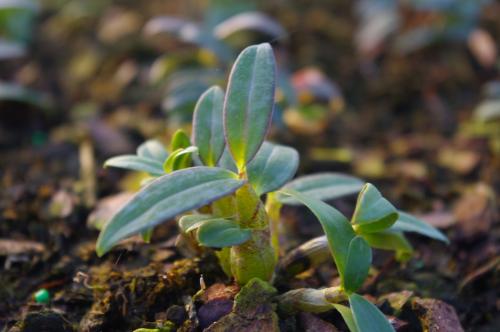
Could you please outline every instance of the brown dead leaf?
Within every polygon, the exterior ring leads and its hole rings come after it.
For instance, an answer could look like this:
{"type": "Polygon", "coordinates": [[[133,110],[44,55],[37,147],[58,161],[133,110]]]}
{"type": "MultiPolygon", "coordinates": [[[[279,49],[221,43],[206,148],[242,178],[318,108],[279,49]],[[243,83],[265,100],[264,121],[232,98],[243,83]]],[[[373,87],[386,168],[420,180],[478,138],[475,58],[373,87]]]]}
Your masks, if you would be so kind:
{"type": "Polygon", "coordinates": [[[497,212],[494,192],[492,190],[489,186],[483,183],[479,183],[463,194],[461,198],[454,204],[453,212],[463,236],[466,238],[471,238],[481,234],[487,233],[490,229],[493,222],[498,217],[497,212]]]}
{"type": "Polygon", "coordinates": [[[106,222],[111,219],[114,214],[125,205],[126,202],[131,199],[134,194],[129,192],[123,192],[118,194],[106,197],[102,199],[98,202],[96,207],[91,213],[88,217],[87,222],[88,227],[99,229],[101,229],[106,222]]]}
{"type": "Polygon", "coordinates": [[[473,31],[470,34],[468,38],[468,46],[474,56],[479,63],[484,67],[493,67],[496,63],[498,54],[497,53],[497,48],[494,40],[490,34],[486,30],[478,28],[473,31]]]}
{"type": "Polygon", "coordinates": [[[25,240],[0,239],[0,256],[16,255],[23,254],[42,253],[45,249],[45,245],[41,243],[33,241],[25,240]]]}
{"type": "Polygon", "coordinates": [[[449,169],[459,174],[464,175],[470,173],[478,164],[480,160],[480,155],[474,151],[468,150],[462,150],[451,148],[444,148],[439,151],[438,158],[438,162],[441,166],[449,169]]]}

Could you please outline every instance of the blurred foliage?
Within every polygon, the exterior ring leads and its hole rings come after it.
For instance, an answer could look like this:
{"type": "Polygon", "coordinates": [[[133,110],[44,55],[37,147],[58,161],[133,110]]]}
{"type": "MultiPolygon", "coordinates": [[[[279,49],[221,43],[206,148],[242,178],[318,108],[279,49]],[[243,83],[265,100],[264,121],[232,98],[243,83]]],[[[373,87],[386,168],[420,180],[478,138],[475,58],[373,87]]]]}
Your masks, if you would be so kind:
{"type": "Polygon", "coordinates": [[[156,60],[152,66],[150,76],[152,83],[164,88],[166,95],[162,104],[164,110],[180,117],[182,121],[190,121],[194,104],[200,94],[213,84],[221,84],[224,80],[226,71],[237,52],[252,43],[270,41],[278,44],[277,57],[280,67],[278,81],[277,105],[275,111],[275,120],[283,126],[283,121],[293,129],[301,133],[309,134],[322,131],[329,122],[329,109],[340,111],[343,103],[338,87],[327,79],[318,69],[305,70],[291,75],[287,65],[286,42],[289,35],[278,22],[261,12],[256,11],[250,2],[234,2],[213,1],[198,21],[193,21],[171,16],[160,16],[152,19],[145,25],[144,32],[149,38],[157,40],[156,45],[172,45],[165,49],[165,54],[156,60]],[[281,120],[281,114],[289,108],[290,114],[281,120]]]}

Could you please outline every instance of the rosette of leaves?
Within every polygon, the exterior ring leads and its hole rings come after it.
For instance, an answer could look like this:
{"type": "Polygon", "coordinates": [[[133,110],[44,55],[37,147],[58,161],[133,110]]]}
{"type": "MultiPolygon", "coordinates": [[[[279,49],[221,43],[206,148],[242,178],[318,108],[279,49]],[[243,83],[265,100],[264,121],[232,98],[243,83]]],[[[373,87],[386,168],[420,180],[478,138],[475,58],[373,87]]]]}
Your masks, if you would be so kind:
{"type": "Polygon", "coordinates": [[[400,236],[405,227],[397,222],[401,215],[373,186],[351,176],[335,173],[326,173],[301,177],[289,182],[295,175],[299,161],[299,154],[292,148],[265,141],[274,108],[276,72],[274,56],[269,43],[246,47],[238,57],[231,70],[226,92],[219,87],[212,87],[202,94],[195,107],[191,139],[180,132],[172,140],[170,153],[157,142],[147,142],[139,147],[136,155],[114,157],[107,161],[105,165],[147,171],[153,178],[103,227],[97,242],[97,252],[100,257],[120,241],[135,234],[147,234],[155,226],[179,216],[178,223],[181,232],[194,238],[200,246],[214,249],[224,271],[242,285],[255,278],[267,281],[272,280],[279,254],[277,231],[282,204],[304,204],[316,214],[327,236],[329,248],[341,275],[342,285],[323,299],[329,307],[337,307],[349,324],[349,317],[359,331],[366,331],[366,317],[372,318],[386,330],[390,330],[390,325],[377,308],[355,293],[366,277],[371,261],[371,246],[377,247],[377,236],[400,236]],[[322,201],[360,192],[357,207],[350,224],[340,212],[322,201]],[[340,306],[347,298],[351,308],[340,306]]]}
{"type": "MultiPolygon", "coordinates": [[[[125,168],[149,173],[153,179],[140,190],[130,202],[109,221],[101,232],[97,245],[97,251],[101,256],[122,239],[148,230],[183,213],[188,213],[178,221],[181,229],[185,233],[194,234],[200,245],[217,249],[223,268],[241,284],[255,276],[270,281],[276,264],[276,248],[271,245],[271,238],[276,238],[271,226],[277,222],[277,218],[269,218],[271,207],[275,212],[282,204],[276,200],[267,199],[275,204],[263,204],[264,195],[273,198],[273,193],[281,188],[295,175],[299,161],[298,153],[292,148],[265,141],[274,106],[276,72],[273,52],[268,43],[248,47],[240,54],[232,68],[226,92],[216,86],[209,89],[201,96],[195,107],[192,138],[179,134],[174,139],[169,153],[158,141],[149,141],[140,146],[135,155],[118,156],[107,161],[106,166],[125,168]]],[[[306,177],[304,191],[330,192],[330,196],[342,196],[358,192],[363,184],[359,179],[340,174],[329,173],[320,175],[319,181],[312,181],[306,177]]]]}

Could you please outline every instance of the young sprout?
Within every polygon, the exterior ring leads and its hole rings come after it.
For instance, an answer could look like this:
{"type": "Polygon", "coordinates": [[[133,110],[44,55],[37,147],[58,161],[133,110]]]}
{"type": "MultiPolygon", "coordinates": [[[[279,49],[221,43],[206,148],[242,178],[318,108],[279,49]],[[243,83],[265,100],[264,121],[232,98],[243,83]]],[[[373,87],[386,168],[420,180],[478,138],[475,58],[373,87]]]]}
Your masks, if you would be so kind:
{"type": "Polygon", "coordinates": [[[141,234],[148,240],[155,226],[179,216],[178,224],[182,233],[197,241],[199,246],[213,248],[224,271],[242,286],[255,277],[268,282],[273,278],[279,255],[278,225],[282,204],[305,204],[317,217],[326,233],[326,240],[316,240],[316,264],[329,257],[324,249],[328,247],[340,274],[341,286],[323,290],[297,290],[281,295],[280,304],[317,312],[337,308],[353,331],[392,331],[392,327],[374,305],[355,293],[361,287],[369,271],[372,254],[371,247],[388,249],[403,250],[397,243],[406,243],[402,231],[414,231],[436,238],[445,239],[440,233],[410,216],[400,213],[370,184],[363,185],[362,180],[342,174],[328,173],[300,177],[287,184],[297,171],[299,156],[295,149],[264,141],[269,127],[274,105],[275,81],[275,64],[273,52],[269,44],[249,46],[239,55],[231,70],[226,93],[219,87],[212,87],[201,96],[195,108],[191,140],[182,130],[173,135],[169,153],[158,141],[148,141],[139,147],[136,155],[119,156],[108,160],[105,165],[148,172],[153,178],[104,226],[99,236],[96,249],[100,257],[120,241],[135,234],[141,234]],[[338,210],[322,201],[360,192],[356,208],[350,223],[338,210]],[[366,319],[372,320],[377,329],[368,329],[366,319]],[[340,305],[347,300],[351,308],[340,305]]]}
{"type": "Polygon", "coordinates": [[[412,251],[411,246],[405,238],[403,231],[417,232],[442,241],[447,242],[443,234],[417,219],[397,210],[373,185],[368,183],[364,185],[358,196],[356,207],[350,221],[341,213],[331,206],[318,199],[290,189],[281,190],[280,194],[290,196],[310,209],[317,218],[321,224],[326,236],[309,241],[306,246],[294,251],[286,262],[286,266],[282,266],[282,270],[287,270],[293,274],[300,272],[307,264],[306,258],[311,256],[311,264],[317,264],[322,262],[326,259],[325,250],[329,249],[339,274],[341,283],[339,287],[324,288],[320,294],[317,290],[307,289],[293,290],[280,296],[280,305],[285,311],[302,310],[307,310],[315,312],[323,312],[334,308],[339,311],[351,331],[395,331],[383,314],[372,304],[356,293],[367,278],[372,259],[372,251],[371,247],[395,251],[402,260],[412,251]],[[340,305],[347,298],[351,307],[340,305]],[[331,293],[337,294],[332,298],[331,293]]]}

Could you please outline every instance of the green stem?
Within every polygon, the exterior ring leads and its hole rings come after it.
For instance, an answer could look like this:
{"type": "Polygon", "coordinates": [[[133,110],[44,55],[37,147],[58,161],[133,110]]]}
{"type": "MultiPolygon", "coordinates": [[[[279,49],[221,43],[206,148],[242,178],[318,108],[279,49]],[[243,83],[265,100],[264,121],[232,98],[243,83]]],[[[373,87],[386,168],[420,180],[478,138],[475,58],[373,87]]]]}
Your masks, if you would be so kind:
{"type": "Polygon", "coordinates": [[[280,252],[279,236],[280,216],[281,209],[282,203],[277,200],[275,193],[269,193],[266,200],[265,209],[269,217],[270,228],[271,238],[271,243],[274,249],[275,254],[275,258],[278,259],[280,252]]]}
{"type": "Polygon", "coordinates": [[[253,278],[258,278],[266,281],[270,281],[273,275],[276,264],[276,259],[273,247],[271,243],[269,225],[269,218],[259,197],[250,185],[247,184],[236,191],[235,196],[234,194],[237,220],[241,228],[252,229],[252,236],[247,242],[230,248],[230,261],[231,271],[236,280],[240,284],[244,284],[253,278]]]}

